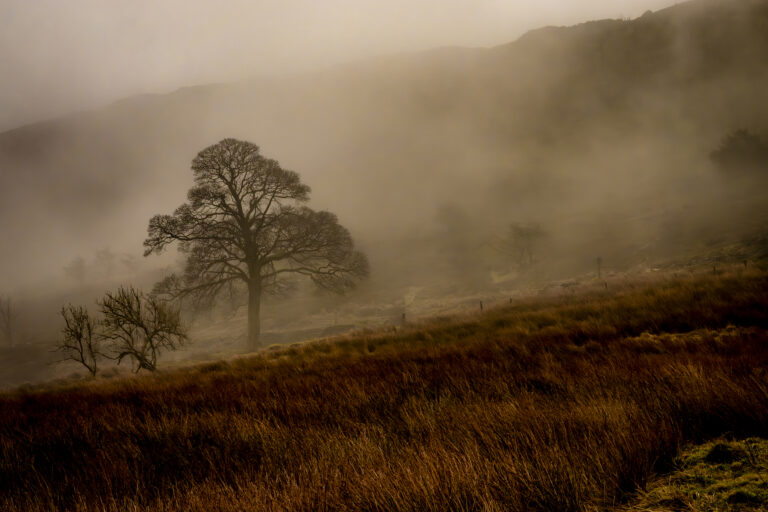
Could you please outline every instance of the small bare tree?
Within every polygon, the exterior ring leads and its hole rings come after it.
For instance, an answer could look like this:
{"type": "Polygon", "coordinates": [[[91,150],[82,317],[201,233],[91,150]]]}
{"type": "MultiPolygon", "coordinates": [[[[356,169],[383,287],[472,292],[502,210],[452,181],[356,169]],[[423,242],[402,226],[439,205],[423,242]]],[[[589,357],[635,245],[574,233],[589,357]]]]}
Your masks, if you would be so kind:
{"type": "Polygon", "coordinates": [[[768,145],[758,136],[746,130],[740,129],[727,135],[717,149],[710,154],[710,158],[723,173],[758,173],[768,171],[768,145]]]}
{"type": "Polygon", "coordinates": [[[135,372],[145,369],[151,371],[156,370],[157,360],[162,350],[173,350],[184,343],[187,338],[186,331],[182,324],[179,310],[155,296],[148,296],[132,287],[120,287],[116,293],[107,293],[105,297],[99,304],[104,318],[102,322],[103,330],[102,337],[113,344],[114,358],[119,363],[126,357],[133,359],[136,365],[135,372]]]}
{"type": "Polygon", "coordinates": [[[86,367],[92,377],[98,373],[98,360],[101,356],[99,348],[101,335],[98,331],[98,322],[90,316],[87,310],[81,306],[76,307],[71,304],[61,310],[61,314],[65,322],[65,326],[63,330],[63,338],[58,347],[59,351],[64,352],[66,356],[63,360],[71,360],[79,363],[86,367]]]}
{"type": "Polygon", "coordinates": [[[517,263],[522,267],[531,265],[534,261],[534,247],[545,237],[546,233],[538,224],[532,224],[512,223],[509,227],[507,242],[507,246],[509,253],[516,257],[517,263]]]}
{"type": "Polygon", "coordinates": [[[11,297],[4,297],[0,296],[0,332],[5,340],[6,344],[11,348],[14,344],[14,340],[15,314],[12,305],[11,297]]]}

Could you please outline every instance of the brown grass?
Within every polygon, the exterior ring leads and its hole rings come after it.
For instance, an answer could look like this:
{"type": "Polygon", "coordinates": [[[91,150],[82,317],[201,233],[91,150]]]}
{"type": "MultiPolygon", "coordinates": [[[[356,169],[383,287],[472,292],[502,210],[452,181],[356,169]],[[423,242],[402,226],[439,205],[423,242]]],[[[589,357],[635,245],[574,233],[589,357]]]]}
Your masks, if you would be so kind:
{"type": "Polygon", "coordinates": [[[642,486],[653,473],[666,470],[682,444],[723,436],[767,436],[768,430],[768,273],[758,272],[682,279],[562,298],[523,302],[475,316],[434,320],[396,332],[360,334],[341,339],[266,351],[257,356],[146,377],[78,384],[56,389],[18,391],[0,395],[0,509],[8,511],[67,510],[395,510],[580,511],[615,505],[642,486]]]}

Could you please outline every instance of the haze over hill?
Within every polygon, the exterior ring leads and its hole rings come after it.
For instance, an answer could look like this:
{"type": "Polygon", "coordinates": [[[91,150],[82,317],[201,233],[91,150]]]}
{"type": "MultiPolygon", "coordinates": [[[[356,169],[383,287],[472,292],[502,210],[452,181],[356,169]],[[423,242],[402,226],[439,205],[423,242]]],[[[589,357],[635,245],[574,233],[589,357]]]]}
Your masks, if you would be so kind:
{"type": "Polygon", "coordinates": [[[32,3],[6,0],[0,2],[0,131],[78,109],[95,107],[120,98],[148,92],[167,92],[185,85],[231,82],[246,78],[321,69],[344,62],[449,45],[472,46],[491,46],[514,39],[527,30],[547,24],[568,25],[584,20],[612,17],[637,16],[646,10],[666,6],[668,0],[544,0],[533,4],[495,0],[390,0],[384,1],[328,0],[320,3],[313,0],[230,0],[221,3],[202,0],[167,0],[108,3],[92,0],[39,0],[32,3]]]}
{"type": "Polygon", "coordinates": [[[489,279],[490,271],[508,271],[477,247],[506,233],[510,223],[540,226],[546,234],[546,246],[537,249],[536,259],[548,263],[546,275],[559,278],[591,267],[598,256],[615,269],[671,254],[695,244],[751,232],[764,222],[763,193],[752,183],[735,203],[723,201],[724,184],[732,181],[715,170],[708,157],[725,134],[740,128],[768,136],[768,0],[697,0],[631,19],[595,21],[574,26],[537,29],[510,43],[490,48],[446,48],[420,53],[376,58],[330,68],[226,84],[183,88],[171,94],[135,96],[109,106],[11,130],[0,135],[0,234],[0,283],[9,290],[41,282],[47,287],[91,285],[110,279],[153,280],[173,259],[145,261],[138,258],[149,217],[178,207],[191,183],[189,162],[199,150],[227,136],[253,141],[285,167],[297,171],[313,190],[312,206],[336,212],[371,259],[374,282],[411,284],[430,280],[489,279]]]}

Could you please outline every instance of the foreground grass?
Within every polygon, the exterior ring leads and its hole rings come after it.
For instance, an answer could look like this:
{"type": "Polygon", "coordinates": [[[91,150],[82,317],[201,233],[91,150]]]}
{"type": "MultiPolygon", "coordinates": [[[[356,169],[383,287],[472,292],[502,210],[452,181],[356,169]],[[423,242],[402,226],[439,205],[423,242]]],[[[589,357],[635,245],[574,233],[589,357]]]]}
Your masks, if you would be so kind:
{"type": "Polygon", "coordinates": [[[461,510],[578,511],[614,507],[645,486],[650,476],[672,469],[681,445],[704,442],[727,433],[737,439],[768,434],[768,273],[756,272],[682,279],[575,296],[519,303],[474,317],[438,319],[395,332],[361,334],[331,342],[306,344],[237,360],[149,377],[88,383],[64,388],[0,394],[0,510],[461,510]]]}

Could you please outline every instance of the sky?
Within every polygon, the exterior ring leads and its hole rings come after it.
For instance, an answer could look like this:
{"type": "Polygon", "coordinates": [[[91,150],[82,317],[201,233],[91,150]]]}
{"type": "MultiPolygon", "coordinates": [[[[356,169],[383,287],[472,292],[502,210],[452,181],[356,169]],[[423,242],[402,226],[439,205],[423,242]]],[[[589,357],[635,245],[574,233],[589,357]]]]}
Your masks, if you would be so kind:
{"type": "Polygon", "coordinates": [[[671,5],[673,0],[231,0],[0,0],[0,131],[77,110],[96,107],[134,94],[170,92],[182,86],[249,79],[254,76],[290,73],[332,66],[373,56],[425,50],[442,46],[492,46],[512,41],[530,29],[546,25],[569,25],[592,19],[630,17],[671,5]]]}

